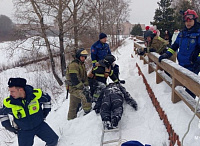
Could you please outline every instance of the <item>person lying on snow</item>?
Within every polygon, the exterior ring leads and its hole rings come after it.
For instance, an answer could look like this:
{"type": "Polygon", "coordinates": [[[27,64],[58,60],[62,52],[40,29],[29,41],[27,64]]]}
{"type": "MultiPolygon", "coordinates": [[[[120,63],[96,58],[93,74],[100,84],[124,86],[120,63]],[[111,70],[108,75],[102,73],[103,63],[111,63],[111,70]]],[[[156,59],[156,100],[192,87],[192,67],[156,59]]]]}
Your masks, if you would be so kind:
{"type": "Polygon", "coordinates": [[[94,109],[97,114],[100,113],[102,121],[103,121],[104,125],[105,128],[110,129],[116,128],[118,125],[118,123],[121,119],[123,112],[123,102],[125,98],[126,103],[127,103],[131,106],[136,110],[137,110],[138,106],[136,102],[126,90],[120,83],[111,83],[107,86],[103,86],[105,87],[104,89],[101,82],[100,85],[103,89],[102,90],[100,96],[97,101],[94,107],[94,109]]]}

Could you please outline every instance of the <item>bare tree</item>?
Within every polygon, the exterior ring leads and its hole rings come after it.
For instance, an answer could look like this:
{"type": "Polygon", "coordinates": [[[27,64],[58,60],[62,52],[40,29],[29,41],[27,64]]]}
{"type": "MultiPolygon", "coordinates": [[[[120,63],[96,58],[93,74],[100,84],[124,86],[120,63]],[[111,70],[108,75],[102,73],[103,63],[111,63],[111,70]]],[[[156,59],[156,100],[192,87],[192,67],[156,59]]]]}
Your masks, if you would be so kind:
{"type": "Polygon", "coordinates": [[[114,41],[114,34],[118,34],[117,31],[119,30],[120,24],[127,16],[128,10],[128,5],[126,0],[68,0],[13,0],[16,10],[16,17],[21,24],[24,24],[23,30],[33,39],[32,44],[32,48],[35,48],[36,44],[40,47],[42,46],[47,48],[48,55],[50,59],[51,68],[55,78],[60,85],[63,85],[62,81],[59,76],[56,72],[55,63],[53,58],[53,54],[56,49],[59,49],[60,56],[60,60],[62,76],[65,76],[66,68],[66,63],[65,52],[75,52],[76,49],[83,44],[80,40],[85,40],[80,38],[87,35],[83,35],[87,33],[89,37],[96,35],[96,30],[103,31],[112,35],[114,41]],[[65,37],[70,35],[74,42],[73,47],[66,45],[65,37]],[[59,43],[53,42],[48,37],[49,34],[59,37],[59,43]]]}
{"type": "Polygon", "coordinates": [[[98,22],[98,26],[99,32],[105,32],[111,35],[112,42],[113,46],[117,40],[117,36],[115,39],[115,35],[118,34],[119,34],[120,28],[121,23],[127,19],[129,11],[128,6],[128,1],[126,0],[97,0],[98,4],[96,8],[96,21],[98,22]]]}
{"type": "Polygon", "coordinates": [[[17,9],[17,18],[29,24],[28,26],[29,32],[31,29],[37,32],[37,35],[43,39],[44,39],[45,45],[47,49],[50,62],[53,74],[59,85],[62,85],[63,83],[62,81],[56,72],[55,65],[52,52],[51,44],[47,36],[47,31],[50,26],[51,22],[52,21],[47,19],[50,18],[51,13],[50,9],[51,8],[46,6],[43,0],[16,0],[15,3],[14,3],[17,9]]]}

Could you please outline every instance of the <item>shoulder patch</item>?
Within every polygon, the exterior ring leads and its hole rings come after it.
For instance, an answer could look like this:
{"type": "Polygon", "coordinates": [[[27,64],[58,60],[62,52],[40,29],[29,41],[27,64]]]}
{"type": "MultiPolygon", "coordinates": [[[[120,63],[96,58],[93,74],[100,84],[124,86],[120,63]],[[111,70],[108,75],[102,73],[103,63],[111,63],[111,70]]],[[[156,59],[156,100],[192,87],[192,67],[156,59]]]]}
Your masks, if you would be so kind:
{"type": "Polygon", "coordinates": [[[92,52],[94,52],[94,49],[92,49],[92,52]]]}

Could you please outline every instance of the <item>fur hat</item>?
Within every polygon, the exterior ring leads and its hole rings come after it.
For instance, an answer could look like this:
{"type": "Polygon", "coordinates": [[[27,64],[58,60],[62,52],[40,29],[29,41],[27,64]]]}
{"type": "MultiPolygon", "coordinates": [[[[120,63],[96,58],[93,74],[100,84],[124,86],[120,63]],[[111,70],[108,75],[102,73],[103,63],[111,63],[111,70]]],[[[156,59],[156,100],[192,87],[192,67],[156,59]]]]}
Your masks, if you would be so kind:
{"type": "Polygon", "coordinates": [[[107,37],[108,36],[104,33],[100,33],[99,38],[99,40],[107,37]]]}
{"type": "Polygon", "coordinates": [[[25,87],[26,85],[26,81],[27,83],[26,79],[22,78],[10,78],[8,82],[8,87],[15,87],[13,86],[18,87],[25,87]]]}

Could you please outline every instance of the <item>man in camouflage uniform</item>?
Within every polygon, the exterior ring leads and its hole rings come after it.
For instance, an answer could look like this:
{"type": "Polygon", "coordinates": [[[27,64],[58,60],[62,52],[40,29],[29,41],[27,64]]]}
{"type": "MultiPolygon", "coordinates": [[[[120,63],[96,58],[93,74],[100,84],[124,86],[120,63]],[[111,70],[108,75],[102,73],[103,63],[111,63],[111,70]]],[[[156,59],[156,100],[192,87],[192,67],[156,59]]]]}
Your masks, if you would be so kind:
{"type": "Polygon", "coordinates": [[[84,92],[86,89],[90,89],[88,87],[88,80],[85,66],[84,62],[87,57],[88,53],[85,49],[81,48],[76,53],[76,57],[69,65],[67,69],[67,83],[69,87],[70,99],[70,105],[68,115],[68,121],[77,117],[77,113],[79,109],[79,108],[81,104],[84,111],[86,114],[90,112],[91,108],[91,105],[90,98],[85,96],[84,92]]]}

